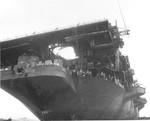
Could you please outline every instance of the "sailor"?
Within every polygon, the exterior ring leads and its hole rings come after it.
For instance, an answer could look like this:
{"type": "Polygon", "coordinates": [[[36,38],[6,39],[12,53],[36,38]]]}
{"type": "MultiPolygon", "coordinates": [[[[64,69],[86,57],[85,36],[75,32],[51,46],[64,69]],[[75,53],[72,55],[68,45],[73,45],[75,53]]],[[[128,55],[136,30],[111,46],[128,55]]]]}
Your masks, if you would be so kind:
{"type": "Polygon", "coordinates": [[[87,77],[91,77],[92,75],[90,70],[88,69],[87,68],[86,75],[87,77]]]}
{"type": "Polygon", "coordinates": [[[96,77],[98,73],[98,69],[94,67],[95,68],[89,69],[91,71],[92,77],[96,77]]]}
{"type": "Polygon", "coordinates": [[[77,71],[78,70],[74,69],[72,71],[72,77],[77,77],[77,71]]]}
{"type": "Polygon", "coordinates": [[[78,77],[82,77],[82,70],[81,68],[78,72],[77,70],[77,73],[78,77]]]}

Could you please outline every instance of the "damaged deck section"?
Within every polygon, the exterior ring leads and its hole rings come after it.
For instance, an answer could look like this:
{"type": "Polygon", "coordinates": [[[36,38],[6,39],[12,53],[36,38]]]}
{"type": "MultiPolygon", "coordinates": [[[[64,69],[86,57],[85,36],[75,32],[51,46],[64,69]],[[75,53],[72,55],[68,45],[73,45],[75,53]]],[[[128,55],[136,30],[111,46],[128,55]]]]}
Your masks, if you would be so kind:
{"type": "Polygon", "coordinates": [[[86,120],[113,119],[137,119],[139,110],[143,109],[146,100],[140,97],[141,95],[145,94],[145,89],[141,87],[136,86],[133,79],[134,70],[130,68],[129,60],[127,56],[122,55],[119,49],[123,47],[123,42],[121,36],[124,32],[119,32],[117,26],[113,26],[106,20],[102,21],[55,31],[19,38],[1,43],[1,88],[15,97],[25,105],[42,121],[71,119],[86,120]],[[59,48],[58,47],[62,49],[68,47],[73,47],[77,58],[70,60],[68,60],[54,53],[55,48],[59,48]]]}

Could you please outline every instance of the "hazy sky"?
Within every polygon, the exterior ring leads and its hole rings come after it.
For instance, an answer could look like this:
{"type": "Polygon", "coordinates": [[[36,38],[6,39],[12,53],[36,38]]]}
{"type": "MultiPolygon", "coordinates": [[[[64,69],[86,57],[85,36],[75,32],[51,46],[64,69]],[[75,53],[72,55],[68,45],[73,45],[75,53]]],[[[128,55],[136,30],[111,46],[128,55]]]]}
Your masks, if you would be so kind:
{"type": "MultiPolygon", "coordinates": [[[[79,23],[84,23],[92,21],[99,20],[106,18],[115,26],[115,20],[119,21],[118,22],[118,27],[124,27],[120,12],[118,7],[117,0],[0,0],[0,40],[2,40],[13,37],[29,34],[35,32],[39,32],[46,31],[54,29],[58,27],[59,28],[76,25],[79,23]]],[[[140,113],[141,116],[150,116],[149,110],[150,108],[150,97],[147,96],[150,95],[150,84],[149,75],[150,63],[149,65],[150,59],[150,47],[149,42],[150,44],[149,36],[150,20],[149,13],[150,9],[149,4],[150,0],[120,0],[120,3],[125,20],[127,26],[131,29],[130,36],[124,38],[125,44],[123,51],[126,55],[129,55],[129,59],[131,63],[131,67],[135,70],[135,74],[136,72],[135,78],[146,87],[146,95],[143,96],[147,98],[148,102],[145,106],[140,113]]],[[[4,91],[0,90],[0,118],[3,117],[9,118],[10,117],[14,118],[23,117],[35,118],[32,113],[17,100],[11,96],[5,93],[4,91]]]]}

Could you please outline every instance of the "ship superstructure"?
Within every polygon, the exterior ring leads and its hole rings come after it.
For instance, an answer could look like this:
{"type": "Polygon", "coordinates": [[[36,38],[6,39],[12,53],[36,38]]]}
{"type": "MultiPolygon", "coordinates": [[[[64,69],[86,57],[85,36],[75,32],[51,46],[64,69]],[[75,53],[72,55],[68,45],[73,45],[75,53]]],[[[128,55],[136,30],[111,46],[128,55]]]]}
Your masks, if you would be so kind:
{"type": "Polygon", "coordinates": [[[9,93],[18,99],[32,111],[40,120],[44,121],[56,119],[56,120],[67,119],[137,119],[139,110],[144,107],[146,100],[140,97],[145,93],[145,89],[135,85],[133,80],[134,70],[130,68],[130,63],[128,57],[121,54],[118,48],[122,48],[124,44],[121,37],[122,34],[127,34],[124,31],[120,32],[117,26],[113,26],[106,20],[96,22],[54,31],[38,34],[1,42],[1,88],[9,93]],[[73,47],[76,54],[77,58],[69,60],[55,54],[54,51],[58,47],[62,49],[68,47],[73,47]]]}

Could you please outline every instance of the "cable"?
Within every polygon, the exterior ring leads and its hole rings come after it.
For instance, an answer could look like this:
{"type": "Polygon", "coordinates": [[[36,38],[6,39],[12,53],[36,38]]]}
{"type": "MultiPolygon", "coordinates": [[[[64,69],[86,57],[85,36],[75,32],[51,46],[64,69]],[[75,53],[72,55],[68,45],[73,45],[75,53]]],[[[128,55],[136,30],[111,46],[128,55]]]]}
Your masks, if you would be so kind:
{"type": "Polygon", "coordinates": [[[121,16],[126,30],[127,34],[128,34],[127,26],[126,25],[124,17],[122,11],[119,0],[117,0],[118,5],[121,16]]]}

